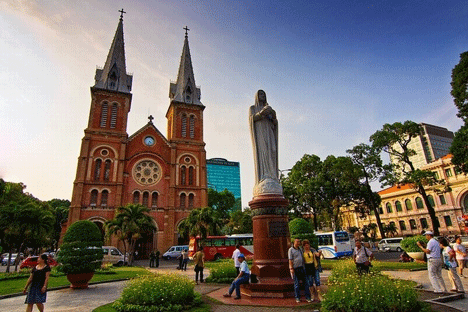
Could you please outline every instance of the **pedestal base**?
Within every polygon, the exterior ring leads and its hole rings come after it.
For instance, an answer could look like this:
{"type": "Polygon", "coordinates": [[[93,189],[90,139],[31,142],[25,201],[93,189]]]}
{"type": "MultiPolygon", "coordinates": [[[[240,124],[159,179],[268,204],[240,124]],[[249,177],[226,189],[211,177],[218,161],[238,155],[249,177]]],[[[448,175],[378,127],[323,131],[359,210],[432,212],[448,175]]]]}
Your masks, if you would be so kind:
{"type": "Polygon", "coordinates": [[[290,244],[287,209],[288,202],[282,195],[274,194],[257,195],[249,204],[253,214],[253,231],[254,253],[254,261],[251,270],[252,274],[257,275],[259,282],[254,284],[250,284],[241,286],[244,294],[251,297],[262,298],[286,298],[294,296],[294,292],[293,281],[290,276],[287,254],[290,244]]]}

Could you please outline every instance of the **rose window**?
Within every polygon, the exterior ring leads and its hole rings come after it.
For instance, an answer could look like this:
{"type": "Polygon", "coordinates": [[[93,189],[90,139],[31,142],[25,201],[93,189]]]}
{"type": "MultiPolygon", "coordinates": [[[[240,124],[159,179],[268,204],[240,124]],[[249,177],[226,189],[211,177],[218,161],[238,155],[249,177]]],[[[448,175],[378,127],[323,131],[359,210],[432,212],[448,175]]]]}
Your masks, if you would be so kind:
{"type": "Polygon", "coordinates": [[[160,180],[161,174],[161,170],[158,164],[150,160],[143,160],[138,163],[134,166],[133,173],[134,178],[138,183],[147,185],[156,183],[160,180]]]}

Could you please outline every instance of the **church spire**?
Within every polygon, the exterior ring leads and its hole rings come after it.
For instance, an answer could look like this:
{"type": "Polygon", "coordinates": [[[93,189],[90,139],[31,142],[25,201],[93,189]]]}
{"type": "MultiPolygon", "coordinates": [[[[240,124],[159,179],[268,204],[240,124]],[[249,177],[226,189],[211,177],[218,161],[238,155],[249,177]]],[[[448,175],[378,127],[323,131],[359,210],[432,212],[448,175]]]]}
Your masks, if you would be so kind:
{"type": "Polygon", "coordinates": [[[176,83],[170,83],[170,89],[169,96],[171,100],[172,100],[189,104],[193,104],[202,105],[200,101],[201,93],[200,88],[196,86],[194,77],[192,64],[188,40],[188,30],[187,26],[184,28],[185,32],[185,39],[180,62],[178,75],[176,83]]]}
{"type": "Polygon", "coordinates": [[[95,87],[97,88],[122,92],[126,93],[130,93],[132,84],[132,75],[128,75],[126,71],[123,26],[123,14],[127,13],[122,10],[119,11],[121,14],[115,35],[107,57],[106,63],[102,69],[96,69],[95,80],[95,87]]]}

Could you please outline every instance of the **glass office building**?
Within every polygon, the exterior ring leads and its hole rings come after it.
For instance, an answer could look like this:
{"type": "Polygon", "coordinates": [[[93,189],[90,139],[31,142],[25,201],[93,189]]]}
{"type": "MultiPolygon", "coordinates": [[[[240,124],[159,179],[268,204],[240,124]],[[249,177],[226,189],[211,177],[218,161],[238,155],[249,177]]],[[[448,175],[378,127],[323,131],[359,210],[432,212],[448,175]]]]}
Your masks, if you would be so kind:
{"type": "Polygon", "coordinates": [[[233,193],[236,199],[241,197],[240,169],[240,165],[239,162],[234,162],[221,158],[206,159],[208,186],[208,187],[220,192],[226,189],[233,193]]]}

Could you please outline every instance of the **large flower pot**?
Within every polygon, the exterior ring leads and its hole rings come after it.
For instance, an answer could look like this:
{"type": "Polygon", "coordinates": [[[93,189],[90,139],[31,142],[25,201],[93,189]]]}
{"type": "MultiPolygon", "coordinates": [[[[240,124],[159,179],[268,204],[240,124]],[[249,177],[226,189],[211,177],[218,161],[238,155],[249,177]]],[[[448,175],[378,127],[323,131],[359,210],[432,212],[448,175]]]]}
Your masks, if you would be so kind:
{"type": "Polygon", "coordinates": [[[87,273],[86,273],[67,274],[67,278],[70,283],[71,283],[70,287],[74,289],[84,289],[88,288],[88,283],[92,278],[94,276],[94,272],[89,272],[87,273]]]}
{"type": "Polygon", "coordinates": [[[407,252],[408,255],[412,258],[417,261],[424,261],[424,252],[420,251],[422,252],[407,252]]]}

